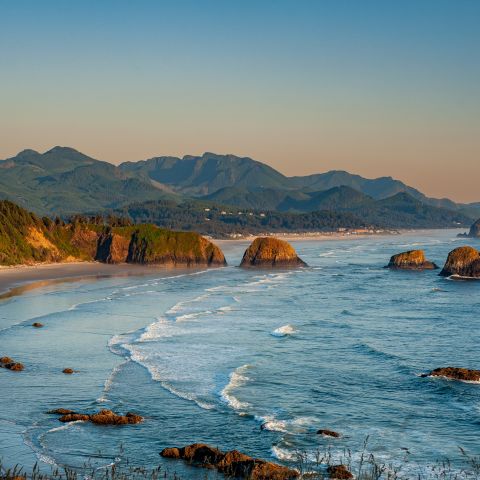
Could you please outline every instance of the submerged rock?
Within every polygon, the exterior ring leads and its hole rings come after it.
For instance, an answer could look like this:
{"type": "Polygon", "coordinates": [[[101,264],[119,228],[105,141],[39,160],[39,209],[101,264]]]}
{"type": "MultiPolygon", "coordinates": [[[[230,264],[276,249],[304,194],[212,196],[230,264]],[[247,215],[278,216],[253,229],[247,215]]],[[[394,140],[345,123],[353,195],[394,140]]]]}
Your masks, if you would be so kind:
{"type": "Polygon", "coordinates": [[[458,247],[451,251],[448,256],[445,265],[439,275],[446,276],[457,275],[462,277],[479,278],[480,276],[480,252],[474,248],[469,246],[461,246],[463,247],[458,247]]]}
{"type": "Polygon", "coordinates": [[[340,433],[331,430],[325,429],[321,429],[317,431],[317,435],[318,434],[329,437],[338,438],[341,436],[340,433]]]}
{"type": "Polygon", "coordinates": [[[100,412],[93,414],[76,413],[70,410],[61,408],[47,412],[49,413],[61,415],[60,419],[58,420],[65,423],[77,421],[89,421],[98,425],[119,425],[136,424],[140,423],[143,419],[141,416],[130,412],[125,415],[119,415],[110,410],[101,410],[100,412]]]}
{"type": "Polygon", "coordinates": [[[242,267],[296,267],[307,266],[305,262],[299,258],[294,248],[287,242],[279,239],[268,237],[257,237],[252,243],[245,252],[240,265],[242,267]]]}
{"type": "Polygon", "coordinates": [[[345,465],[330,465],[327,469],[327,474],[328,472],[330,478],[333,479],[344,480],[348,480],[353,478],[353,475],[348,469],[345,465]]]}
{"type": "Polygon", "coordinates": [[[217,449],[208,445],[196,443],[182,448],[165,448],[160,454],[163,458],[181,459],[206,468],[215,468],[219,471],[229,476],[240,478],[247,478],[253,480],[288,480],[298,478],[298,472],[287,467],[251,457],[235,450],[224,453],[217,449]]]}
{"type": "Polygon", "coordinates": [[[435,369],[428,373],[420,375],[423,377],[443,377],[456,380],[463,381],[480,382],[480,370],[476,370],[463,368],[453,367],[444,367],[435,369]]]}
{"type": "Polygon", "coordinates": [[[433,269],[437,269],[438,267],[436,264],[430,261],[426,260],[424,250],[411,250],[394,255],[391,257],[387,268],[394,269],[417,270],[433,269]]]}
{"type": "Polygon", "coordinates": [[[32,325],[33,327],[38,328],[42,328],[44,325],[42,323],[38,322],[34,322],[32,325]]]}
{"type": "Polygon", "coordinates": [[[67,374],[69,375],[74,373],[74,370],[70,368],[67,368],[63,369],[62,373],[67,374]]]}
{"type": "Polygon", "coordinates": [[[4,364],[13,363],[13,359],[7,356],[3,356],[5,357],[0,357],[0,364],[4,364]]]}

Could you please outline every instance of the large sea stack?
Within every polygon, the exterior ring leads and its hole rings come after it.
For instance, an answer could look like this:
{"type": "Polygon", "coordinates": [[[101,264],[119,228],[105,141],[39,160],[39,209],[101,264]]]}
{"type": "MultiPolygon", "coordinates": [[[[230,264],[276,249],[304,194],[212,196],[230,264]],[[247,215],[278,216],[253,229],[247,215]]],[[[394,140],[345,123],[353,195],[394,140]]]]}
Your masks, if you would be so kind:
{"type": "Polygon", "coordinates": [[[440,275],[445,276],[457,275],[457,276],[473,278],[480,278],[480,252],[474,248],[469,246],[463,246],[455,249],[450,252],[447,258],[447,260],[440,274],[440,275]]]}
{"type": "Polygon", "coordinates": [[[433,269],[437,269],[438,267],[436,264],[430,261],[426,260],[424,250],[412,250],[406,252],[400,253],[392,256],[387,267],[391,269],[418,270],[433,269]]]}
{"type": "Polygon", "coordinates": [[[260,237],[255,239],[245,252],[240,265],[242,267],[297,267],[306,266],[305,262],[299,258],[294,248],[288,242],[274,238],[268,237],[260,237]]]}

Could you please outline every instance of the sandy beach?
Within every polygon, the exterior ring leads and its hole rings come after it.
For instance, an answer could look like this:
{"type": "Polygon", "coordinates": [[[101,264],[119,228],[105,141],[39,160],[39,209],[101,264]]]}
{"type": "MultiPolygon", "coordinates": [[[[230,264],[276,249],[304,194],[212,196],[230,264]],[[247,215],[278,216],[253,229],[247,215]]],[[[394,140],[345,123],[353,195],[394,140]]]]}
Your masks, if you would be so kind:
{"type": "Polygon", "coordinates": [[[47,286],[51,284],[78,281],[84,279],[89,279],[94,280],[114,276],[148,275],[160,271],[170,270],[176,267],[164,266],[150,266],[131,264],[105,264],[97,262],[73,262],[71,263],[41,264],[29,266],[22,265],[7,267],[0,267],[0,300],[21,294],[33,289],[47,286]]]}

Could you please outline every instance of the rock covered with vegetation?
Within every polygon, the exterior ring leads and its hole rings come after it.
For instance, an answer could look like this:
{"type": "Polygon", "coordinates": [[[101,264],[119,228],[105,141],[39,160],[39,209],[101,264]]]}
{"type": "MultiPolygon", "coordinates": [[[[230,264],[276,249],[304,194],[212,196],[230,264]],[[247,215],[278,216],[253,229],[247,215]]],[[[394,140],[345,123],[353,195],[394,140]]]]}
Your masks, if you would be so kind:
{"type": "Polygon", "coordinates": [[[435,369],[428,373],[422,375],[422,377],[443,377],[456,380],[463,381],[480,382],[480,370],[476,370],[463,368],[453,367],[444,367],[435,369]]]}
{"type": "Polygon", "coordinates": [[[429,261],[425,258],[425,254],[423,250],[411,250],[394,255],[391,257],[387,268],[394,269],[414,270],[437,269],[438,267],[434,262],[429,261]]]}
{"type": "Polygon", "coordinates": [[[222,265],[226,263],[222,251],[211,242],[194,232],[178,232],[160,228],[150,224],[132,225],[126,220],[115,218],[107,219],[108,226],[102,217],[87,218],[77,216],[67,223],[60,219],[40,218],[9,201],[0,201],[0,265],[8,265],[97,260],[106,263],[124,263],[191,265],[222,265]]]}
{"type": "Polygon", "coordinates": [[[440,275],[445,276],[458,275],[456,276],[475,278],[480,278],[480,252],[474,248],[469,246],[463,246],[454,249],[449,254],[440,275]]]}
{"type": "Polygon", "coordinates": [[[268,237],[260,237],[255,239],[245,252],[240,265],[242,267],[297,267],[306,266],[305,262],[299,258],[294,248],[287,242],[276,238],[268,237]]]}
{"type": "Polygon", "coordinates": [[[247,478],[251,480],[288,480],[298,478],[299,474],[297,471],[284,466],[251,457],[235,450],[224,453],[218,449],[205,444],[198,443],[179,448],[166,448],[160,454],[163,458],[181,459],[202,467],[209,468],[213,468],[230,477],[241,478],[247,478]]]}

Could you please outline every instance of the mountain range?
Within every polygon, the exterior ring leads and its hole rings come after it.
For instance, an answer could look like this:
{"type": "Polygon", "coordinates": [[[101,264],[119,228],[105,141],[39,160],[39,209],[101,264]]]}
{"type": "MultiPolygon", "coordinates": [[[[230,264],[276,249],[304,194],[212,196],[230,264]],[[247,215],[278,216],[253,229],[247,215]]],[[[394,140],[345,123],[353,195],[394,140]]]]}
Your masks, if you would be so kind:
{"type": "Polygon", "coordinates": [[[398,180],[388,177],[369,179],[343,171],[333,171],[313,175],[288,177],[267,165],[247,157],[206,153],[200,156],[170,157],[159,157],[116,165],[92,158],[68,147],[55,147],[44,153],[26,149],[13,157],[0,161],[0,198],[9,199],[42,215],[83,213],[128,210],[133,203],[136,209],[144,202],[150,209],[155,202],[176,206],[193,203],[200,209],[201,205],[220,205],[238,208],[301,214],[320,211],[345,212],[361,217],[370,224],[388,225],[392,212],[397,215],[397,221],[390,221],[391,226],[413,227],[466,225],[480,216],[480,203],[459,204],[447,199],[433,199],[398,180]]]}

